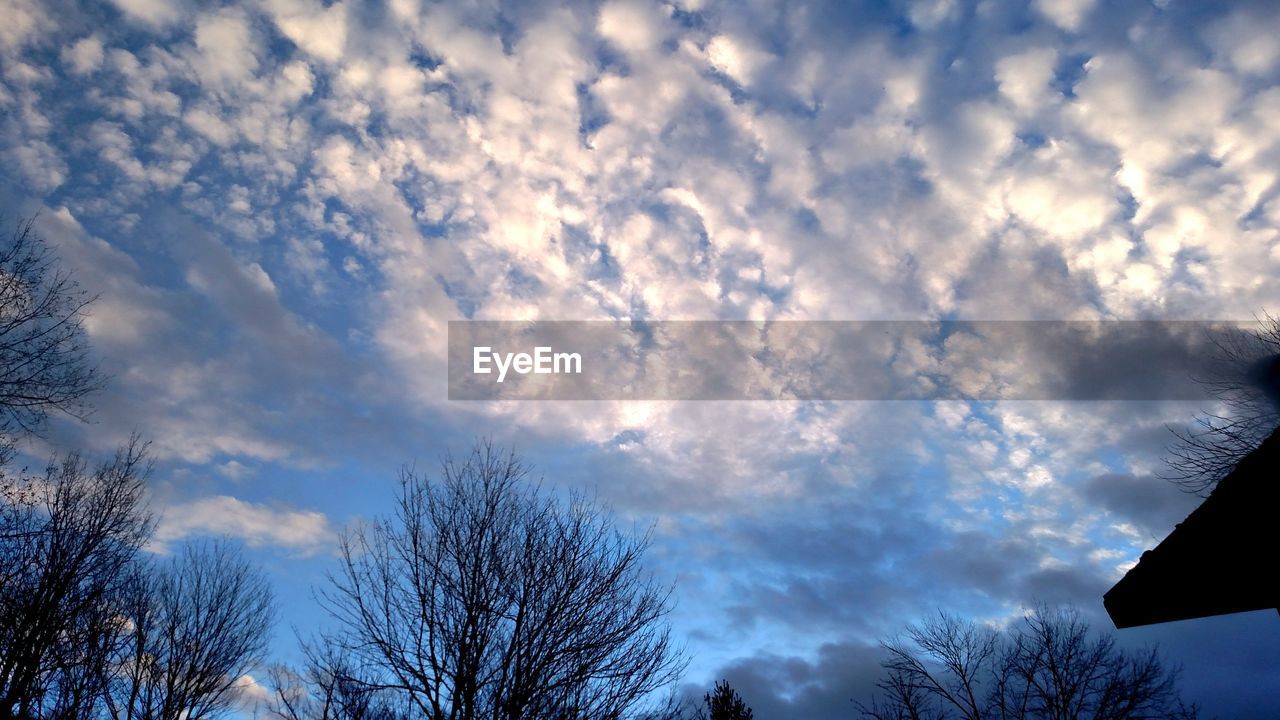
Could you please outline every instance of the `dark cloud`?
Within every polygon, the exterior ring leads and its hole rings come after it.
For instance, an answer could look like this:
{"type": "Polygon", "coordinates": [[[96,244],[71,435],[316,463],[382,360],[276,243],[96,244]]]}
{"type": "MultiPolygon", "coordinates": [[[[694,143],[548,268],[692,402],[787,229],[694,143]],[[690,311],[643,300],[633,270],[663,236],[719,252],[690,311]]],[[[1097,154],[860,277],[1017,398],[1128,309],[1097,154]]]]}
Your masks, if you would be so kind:
{"type": "Polygon", "coordinates": [[[1037,602],[1097,604],[1108,585],[1101,570],[1080,557],[1080,566],[1045,565],[1058,550],[1052,543],[1037,540],[1015,526],[1002,532],[955,528],[926,514],[928,499],[946,486],[942,478],[908,484],[888,476],[872,479],[857,488],[811,490],[804,500],[784,505],[775,503],[768,514],[736,519],[717,541],[718,553],[710,559],[711,566],[740,569],[733,574],[735,602],[723,609],[731,625],[740,629],[781,622],[796,633],[876,637],[886,629],[935,610],[962,607],[998,612],[1009,606],[1029,606],[1037,602]]]}
{"type": "MultiPolygon", "coordinates": [[[[1082,605],[1083,616],[1097,632],[1114,634],[1121,647],[1136,651],[1156,645],[1166,662],[1181,669],[1179,684],[1184,700],[1201,705],[1202,717],[1245,720],[1260,720],[1280,716],[1280,697],[1257,690],[1272,687],[1280,673],[1280,660],[1274,652],[1275,643],[1280,641],[1280,626],[1272,610],[1117,631],[1113,631],[1103,613],[1082,605]]],[[[714,672],[715,679],[727,679],[753,709],[758,720],[846,720],[857,716],[855,702],[868,703],[876,694],[875,683],[884,675],[880,663],[884,653],[878,645],[852,641],[823,644],[814,659],[766,653],[733,661],[714,672]]],[[[698,698],[705,688],[687,685],[685,693],[698,698]]]]}
{"type": "Polygon", "coordinates": [[[1108,580],[1087,568],[1073,567],[1058,567],[1033,570],[1021,578],[1020,597],[1026,606],[1042,603],[1054,606],[1070,606],[1080,608],[1092,608],[1101,607],[1101,597],[1111,584],[1108,580]]]}
{"type": "MultiPolygon", "coordinates": [[[[792,656],[767,654],[743,659],[730,664],[718,671],[717,677],[727,680],[751,707],[757,720],[789,720],[803,718],[807,720],[845,720],[856,715],[856,702],[869,702],[875,691],[875,684],[881,675],[880,662],[883,653],[880,646],[849,642],[823,644],[813,660],[792,656]]],[[[687,693],[699,698],[702,688],[688,688],[687,693]]]]}
{"type": "Polygon", "coordinates": [[[1108,473],[1091,477],[1079,487],[1080,496],[1088,502],[1102,507],[1118,516],[1130,520],[1139,528],[1154,538],[1162,538],[1166,535],[1199,504],[1200,500],[1197,496],[1183,492],[1169,481],[1149,475],[1138,475],[1118,473],[1108,473]]]}

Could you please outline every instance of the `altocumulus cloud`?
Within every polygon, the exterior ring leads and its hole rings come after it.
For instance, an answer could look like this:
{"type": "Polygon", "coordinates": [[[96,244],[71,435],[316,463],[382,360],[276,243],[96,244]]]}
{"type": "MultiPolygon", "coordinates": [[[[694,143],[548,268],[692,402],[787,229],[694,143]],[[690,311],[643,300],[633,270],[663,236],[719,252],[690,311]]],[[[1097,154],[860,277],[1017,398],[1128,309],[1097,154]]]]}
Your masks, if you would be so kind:
{"type": "Polygon", "coordinates": [[[250,546],[273,545],[298,553],[309,554],[331,550],[335,543],[336,536],[326,516],[320,512],[271,507],[221,495],[201,498],[164,507],[154,537],[157,549],[163,551],[168,544],[190,536],[203,534],[226,535],[240,539],[250,546]]]}
{"type": "MultiPolygon", "coordinates": [[[[394,464],[435,453],[480,431],[522,445],[556,481],[593,488],[628,518],[658,521],[657,569],[681,580],[677,623],[690,633],[697,682],[719,670],[762,688],[758,717],[843,717],[847,699],[872,676],[874,640],[941,604],[974,617],[1001,620],[1038,595],[1085,602],[1122,573],[1182,506],[1177,490],[1155,479],[1169,424],[1185,424],[1197,406],[1185,403],[446,403],[446,322],[461,319],[1243,319],[1279,303],[1280,46],[1272,4],[1104,3],[1080,1],[724,3],[706,0],[486,4],[283,0],[223,4],[9,0],[0,34],[0,204],[10,216],[41,210],[40,227],[99,300],[87,328],[113,380],[92,425],[57,429],[66,441],[106,450],[135,427],[153,439],[164,482],[164,542],[199,533],[237,534],[265,556],[320,551],[343,520],[384,511],[394,464]]],[[[1196,644],[1165,631],[1209,704],[1240,692],[1215,691],[1208,652],[1231,655],[1234,624],[1196,644]]],[[[894,362],[929,368],[940,356],[926,346],[901,348],[894,362]]],[[[1079,381],[1107,375],[1108,363],[1082,358],[1079,381]]],[[[1255,692],[1226,714],[1275,705],[1255,692]]],[[[1011,357],[1001,372],[1043,371],[1011,357]]],[[[1278,642],[1264,627],[1249,642],[1278,642]]]]}

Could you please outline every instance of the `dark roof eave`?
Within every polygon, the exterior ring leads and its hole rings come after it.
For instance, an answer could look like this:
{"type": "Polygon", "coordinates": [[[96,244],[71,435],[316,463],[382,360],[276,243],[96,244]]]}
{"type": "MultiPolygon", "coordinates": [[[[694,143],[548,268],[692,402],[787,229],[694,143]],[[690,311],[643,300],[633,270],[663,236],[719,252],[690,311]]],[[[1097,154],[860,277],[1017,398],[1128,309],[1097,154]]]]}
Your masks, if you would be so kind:
{"type": "Polygon", "coordinates": [[[1280,607],[1280,483],[1280,430],[1276,431],[1222,480],[1206,500],[1181,523],[1157,547],[1144,553],[1137,564],[1104,595],[1104,605],[1117,628],[1122,628],[1231,613],[1280,607]]]}

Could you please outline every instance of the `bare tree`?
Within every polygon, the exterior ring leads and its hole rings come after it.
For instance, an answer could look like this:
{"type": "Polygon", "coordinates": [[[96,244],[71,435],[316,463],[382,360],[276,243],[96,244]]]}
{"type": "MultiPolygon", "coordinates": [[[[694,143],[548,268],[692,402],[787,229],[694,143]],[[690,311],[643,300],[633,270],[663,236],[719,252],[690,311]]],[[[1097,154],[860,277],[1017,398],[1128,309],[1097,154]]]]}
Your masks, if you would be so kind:
{"type": "Polygon", "coordinates": [[[113,720],[166,720],[170,718],[210,718],[227,711],[239,699],[237,681],[263,659],[273,616],[273,595],[261,571],[248,563],[229,542],[189,543],[174,560],[142,569],[135,577],[124,609],[128,618],[127,638],[115,663],[116,670],[105,704],[113,720]]]}
{"type": "Polygon", "coordinates": [[[879,685],[910,712],[908,717],[926,717],[935,711],[934,703],[953,708],[957,716],[969,720],[978,720],[989,716],[989,699],[984,691],[984,684],[999,654],[999,637],[994,631],[940,612],[937,617],[907,629],[907,640],[897,640],[884,645],[889,656],[884,665],[890,676],[879,685]],[[930,666],[936,666],[942,672],[935,672],[930,666]]]}
{"type": "Polygon", "coordinates": [[[1169,471],[1163,475],[1190,492],[1207,493],[1280,425],[1280,319],[1264,314],[1260,328],[1254,331],[1240,329],[1230,330],[1214,341],[1218,351],[1216,374],[1199,380],[1220,402],[1224,410],[1200,413],[1189,430],[1172,429],[1177,440],[1169,450],[1169,471]]]}
{"type": "Polygon", "coordinates": [[[307,648],[311,659],[302,675],[280,664],[269,669],[268,677],[272,695],[267,707],[271,716],[291,720],[404,720],[414,716],[402,694],[380,687],[361,675],[339,654],[330,649],[307,648]]]}
{"type": "Polygon", "coordinates": [[[919,684],[917,675],[888,667],[888,675],[876,684],[884,697],[872,699],[870,704],[859,703],[858,707],[864,717],[874,720],[943,720],[947,716],[927,689],[919,684]]]}
{"type": "Polygon", "coordinates": [[[887,677],[878,684],[882,696],[860,707],[865,717],[887,720],[964,718],[968,720],[1132,720],[1142,718],[1196,718],[1196,709],[1182,704],[1176,689],[1177,672],[1166,667],[1154,649],[1135,653],[1118,648],[1110,636],[1095,636],[1077,612],[1039,607],[1020,623],[1001,633],[941,612],[937,619],[907,629],[907,640],[885,643],[887,677]]]}
{"type": "Polygon", "coordinates": [[[223,545],[190,547],[176,562],[157,566],[138,558],[155,525],[145,505],[146,445],[136,436],[108,462],[91,471],[78,453],[51,461],[42,478],[8,468],[18,435],[41,432],[51,411],[60,411],[83,420],[89,408],[85,398],[103,382],[89,358],[82,325],[85,309],[93,299],[82,292],[26,220],[0,249],[0,718],[90,719],[104,716],[166,719],[208,717],[228,705],[242,671],[262,655],[271,618],[271,596],[261,575],[223,545]]]}
{"type": "Polygon", "coordinates": [[[101,386],[102,379],[96,367],[90,362],[82,325],[85,308],[95,299],[82,291],[34,230],[32,219],[17,224],[7,243],[0,247],[0,435],[11,442],[16,435],[27,432],[37,432],[43,427],[49,411],[58,410],[83,419],[88,410],[86,397],[101,386]]]}
{"type": "Polygon", "coordinates": [[[1182,706],[1176,690],[1176,673],[1165,668],[1154,647],[1142,652],[1127,652],[1119,649],[1110,635],[1091,636],[1088,625],[1077,612],[1065,610],[1050,611],[1042,609],[1026,617],[1018,632],[1013,633],[1003,656],[996,688],[998,694],[996,704],[1005,716],[1073,720],[1079,718],[1173,718],[1194,716],[1194,711],[1182,706]]]}
{"type": "Polygon", "coordinates": [[[397,513],[349,532],[341,542],[341,567],[319,598],[342,628],[322,638],[325,646],[340,653],[357,672],[351,680],[398,694],[414,706],[415,714],[434,720],[581,719],[606,720],[637,716],[653,693],[673,681],[683,666],[664,619],[669,610],[669,590],[659,587],[642,571],[641,560],[650,536],[631,537],[615,530],[607,513],[590,500],[574,493],[561,503],[527,480],[527,470],[515,456],[480,443],[464,461],[445,460],[439,479],[429,482],[409,470],[402,471],[397,513]]]}
{"type": "Polygon", "coordinates": [[[4,499],[0,545],[0,673],[0,717],[85,717],[96,706],[108,677],[111,658],[123,628],[118,606],[135,556],[152,531],[152,521],[143,501],[147,468],[144,445],[136,437],[113,458],[90,473],[83,458],[73,453],[49,465],[43,477],[17,478],[4,499]]]}

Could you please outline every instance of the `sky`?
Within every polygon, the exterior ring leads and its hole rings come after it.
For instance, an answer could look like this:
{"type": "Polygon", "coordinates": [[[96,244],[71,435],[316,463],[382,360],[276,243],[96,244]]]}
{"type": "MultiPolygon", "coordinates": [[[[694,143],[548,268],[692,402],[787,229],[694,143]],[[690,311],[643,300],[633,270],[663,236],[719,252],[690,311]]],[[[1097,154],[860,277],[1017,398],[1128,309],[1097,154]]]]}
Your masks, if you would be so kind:
{"type": "MultiPolygon", "coordinates": [[[[848,718],[878,677],[878,641],[941,608],[998,626],[1035,601],[1076,604],[1097,627],[1108,628],[1100,596],[1198,502],[1159,477],[1168,444],[1205,404],[1179,401],[450,402],[446,386],[448,320],[1247,320],[1280,304],[1280,15],[1273,3],[1028,1],[821,3],[611,0],[601,3],[258,0],[204,4],[175,0],[0,0],[0,207],[9,222],[29,215],[84,288],[98,295],[85,326],[96,358],[111,378],[89,423],[59,421],[27,450],[33,458],[73,447],[104,455],[137,430],[153,443],[152,505],[162,516],[152,552],[204,535],[232,535],[267,572],[281,602],[272,658],[296,660],[296,635],[321,621],[310,590],[323,582],[343,526],[389,511],[399,466],[427,468],[482,436],[518,450],[550,484],[593,491],[625,527],[655,527],[649,567],[676,588],[672,623],[690,655],[689,684],[729,678],[763,720],[848,718]]],[[[1125,646],[1158,643],[1183,672],[1184,695],[1220,718],[1280,716],[1280,617],[1264,612],[1120,631],[1125,646]]]]}

